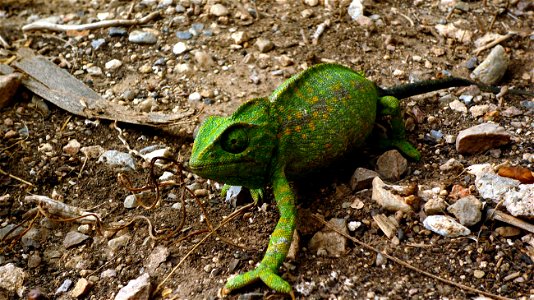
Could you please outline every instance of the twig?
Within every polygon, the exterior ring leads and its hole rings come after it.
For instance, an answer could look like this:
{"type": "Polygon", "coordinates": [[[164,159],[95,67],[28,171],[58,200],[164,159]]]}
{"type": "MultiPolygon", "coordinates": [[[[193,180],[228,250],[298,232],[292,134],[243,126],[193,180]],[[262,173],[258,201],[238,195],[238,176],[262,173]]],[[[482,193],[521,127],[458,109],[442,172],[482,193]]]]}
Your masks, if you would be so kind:
{"type": "Polygon", "coordinates": [[[509,39],[517,33],[513,32],[510,32],[505,35],[500,37],[489,43],[474,50],[475,55],[478,55],[480,52],[493,47],[494,46],[500,43],[509,39]]]}
{"type": "Polygon", "coordinates": [[[329,224],[323,220],[323,218],[315,214],[314,213],[313,217],[321,223],[326,226],[330,229],[368,250],[378,253],[400,265],[434,279],[442,282],[474,293],[478,293],[491,298],[507,300],[511,300],[511,298],[504,297],[480,290],[458,283],[445,279],[433,274],[415,267],[400,259],[396,257],[389,255],[385,251],[381,251],[349,235],[342,232],[335,227],[329,224]]]}
{"type": "Polygon", "coordinates": [[[406,15],[402,13],[399,13],[399,15],[400,15],[405,18],[405,19],[409,21],[410,25],[410,27],[414,27],[415,25],[414,21],[406,15]]]}
{"type": "Polygon", "coordinates": [[[521,220],[505,213],[497,210],[495,209],[488,209],[487,215],[489,219],[497,220],[520,228],[530,232],[534,234],[534,225],[521,220]]]}
{"type": "Polygon", "coordinates": [[[47,22],[39,21],[23,26],[22,29],[24,31],[45,30],[58,31],[77,31],[88,30],[111,27],[114,26],[126,26],[143,24],[148,22],[160,15],[160,11],[155,11],[142,18],[138,19],[131,20],[127,19],[123,19],[107,20],[93,23],[85,24],[74,25],[64,24],[55,24],[47,22]]]}
{"type": "Polygon", "coordinates": [[[6,172],[1,169],[0,168],[0,173],[23,183],[30,186],[34,187],[35,186],[31,183],[21,178],[6,172]]]}
{"type": "Polygon", "coordinates": [[[331,21],[328,19],[323,22],[324,23],[319,24],[315,32],[312,37],[312,44],[315,45],[317,44],[320,37],[327,28],[330,27],[331,21]]]}
{"type": "Polygon", "coordinates": [[[4,48],[8,49],[10,46],[8,42],[1,36],[3,35],[0,35],[0,43],[4,48]]]}

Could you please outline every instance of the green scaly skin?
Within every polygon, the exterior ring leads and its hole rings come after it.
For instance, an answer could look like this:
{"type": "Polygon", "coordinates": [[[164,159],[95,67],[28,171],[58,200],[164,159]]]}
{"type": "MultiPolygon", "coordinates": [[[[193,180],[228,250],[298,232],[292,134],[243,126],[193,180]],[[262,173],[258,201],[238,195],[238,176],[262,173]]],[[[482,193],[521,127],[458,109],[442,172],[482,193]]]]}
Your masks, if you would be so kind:
{"type": "Polygon", "coordinates": [[[295,196],[289,183],[292,178],[326,166],[361,145],[372,131],[377,115],[391,115],[392,137],[380,144],[399,149],[404,155],[418,161],[421,155],[405,138],[404,124],[397,95],[405,97],[447,87],[468,85],[474,83],[460,79],[448,79],[402,86],[387,90],[381,89],[360,74],[344,66],[333,64],[320,64],[312,67],[292,77],[279,86],[269,98],[257,98],[243,104],[235,113],[228,117],[209,117],[200,128],[193,147],[189,165],[192,171],[201,176],[234,185],[239,185],[258,190],[271,184],[280,214],[280,218],[271,237],[264,258],[255,269],[229,279],[223,290],[225,294],[260,280],[275,291],[293,295],[291,285],[276,274],[285,258],[291,243],[296,221],[295,196]]]}

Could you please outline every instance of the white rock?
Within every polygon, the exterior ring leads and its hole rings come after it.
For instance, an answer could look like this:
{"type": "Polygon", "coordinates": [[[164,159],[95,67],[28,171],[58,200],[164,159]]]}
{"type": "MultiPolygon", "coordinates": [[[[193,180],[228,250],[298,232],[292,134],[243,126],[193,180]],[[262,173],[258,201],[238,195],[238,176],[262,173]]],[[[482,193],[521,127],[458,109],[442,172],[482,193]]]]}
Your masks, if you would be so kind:
{"type": "Polygon", "coordinates": [[[480,80],[482,83],[490,85],[497,83],[504,75],[507,69],[509,63],[509,59],[504,49],[501,45],[497,45],[492,49],[490,53],[482,63],[478,66],[473,71],[471,75],[472,78],[480,80]]]}
{"type": "Polygon", "coordinates": [[[361,0],[353,0],[350,4],[348,8],[348,13],[354,21],[355,20],[360,16],[362,16],[364,12],[364,6],[362,2],[364,2],[361,0]]]}
{"type": "Polygon", "coordinates": [[[318,5],[319,4],[319,0],[304,0],[304,3],[309,6],[313,7],[318,5]]]}
{"type": "Polygon", "coordinates": [[[450,217],[442,215],[433,215],[427,217],[423,222],[424,227],[427,229],[446,237],[450,237],[450,238],[469,235],[471,232],[468,228],[462,225],[450,217]]]}
{"type": "Polygon", "coordinates": [[[460,112],[464,114],[467,113],[467,108],[465,104],[458,100],[455,100],[450,103],[449,102],[449,106],[452,110],[460,112]]]}
{"type": "Polygon", "coordinates": [[[229,11],[228,10],[224,5],[220,4],[215,4],[210,7],[210,14],[219,17],[228,15],[229,11]]]}
{"type": "Polygon", "coordinates": [[[181,42],[177,42],[173,47],[173,48],[172,52],[176,55],[178,55],[184,53],[189,50],[185,43],[181,42]]]}
{"type": "Polygon", "coordinates": [[[76,139],[71,139],[63,148],[63,152],[71,156],[76,154],[79,152],[81,145],[76,139]]]}
{"type": "Polygon", "coordinates": [[[471,114],[474,118],[476,118],[483,115],[489,111],[489,105],[485,104],[481,105],[478,105],[472,106],[469,110],[471,114]]]}
{"type": "Polygon", "coordinates": [[[249,40],[249,37],[247,33],[243,31],[238,31],[231,34],[231,38],[234,42],[236,44],[240,45],[249,40]]]}
{"type": "Polygon", "coordinates": [[[114,299],[117,300],[146,300],[150,299],[151,285],[150,281],[150,277],[148,273],[144,273],[139,277],[135,279],[129,281],[127,285],[120,289],[114,299]]]}
{"type": "Polygon", "coordinates": [[[100,67],[96,66],[92,66],[88,68],[87,69],[88,74],[96,76],[99,76],[103,74],[102,69],[100,67]]]}
{"type": "Polygon", "coordinates": [[[188,100],[194,102],[200,101],[202,98],[199,92],[195,92],[191,93],[188,97],[188,100]]]}
{"type": "Polygon", "coordinates": [[[458,28],[453,24],[449,23],[445,25],[441,24],[434,25],[439,34],[443,36],[453,38],[465,44],[471,42],[473,34],[473,32],[469,30],[466,30],[458,28]]]}
{"type": "Polygon", "coordinates": [[[460,199],[453,204],[449,206],[447,210],[455,216],[459,220],[462,225],[469,226],[475,225],[477,223],[481,220],[482,212],[481,213],[482,206],[482,202],[473,195],[469,195],[460,199]]]}
{"type": "Polygon", "coordinates": [[[372,194],[372,199],[382,206],[384,208],[391,211],[399,211],[408,212],[412,211],[411,206],[407,204],[401,196],[393,193],[392,191],[397,191],[401,192],[406,189],[405,187],[393,185],[388,185],[383,182],[379,177],[375,177],[372,183],[373,187],[372,194]]]}
{"type": "Polygon", "coordinates": [[[122,62],[120,60],[116,59],[113,59],[105,63],[105,69],[110,70],[115,70],[122,66],[122,62]]]}
{"type": "Polygon", "coordinates": [[[25,279],[27,275],[22,268],[17,267],[12,263],[0,266],[0,289],[3,289],[9,292],[16,292],[18,296],[22,298],[25,288],[23,284],[25,279]]]}
{"type": "MultiPolygon", "coordinates": [[[[324,229],[316,233],[311,239],[309,243],[309,249],[314,252],[327,254],[328,256],[332,256],[337,257],[344,254],[346,250],[346,238],[331,230],[326,227],[324,229]]],[[[345,219],[333,219],[329,220],[329,224],[335,227],[342,232],[348,233],[345,219]]]]}
{"type": "Polygon", "coordinates": [[[120,152],[116,150],[109,150],[105,152],[99,157],[98,162],[103,162],[112,167],[123,167],[135,170],[135,162],[133,158],[130,154],[122,152],[120,152]]]}

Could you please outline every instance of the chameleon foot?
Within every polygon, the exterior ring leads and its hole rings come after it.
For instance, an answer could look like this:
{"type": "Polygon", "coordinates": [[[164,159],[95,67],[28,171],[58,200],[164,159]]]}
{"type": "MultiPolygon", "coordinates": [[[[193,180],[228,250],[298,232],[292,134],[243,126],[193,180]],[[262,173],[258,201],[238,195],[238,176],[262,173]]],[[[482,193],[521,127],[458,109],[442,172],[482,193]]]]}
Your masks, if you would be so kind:
{"type": "Polygon", "coordinates": [[[263,281],[268,287],[278,292],[288,294],[292,296],[292,299],[294,299],[294,295],[290,284],[279,276],[271,269],[261,264],[253,270],[247,272],[230,278],[222,290],[222,295],[227,295],[232,291],[243,287],[253,283],[259,280],[263,281]]]}

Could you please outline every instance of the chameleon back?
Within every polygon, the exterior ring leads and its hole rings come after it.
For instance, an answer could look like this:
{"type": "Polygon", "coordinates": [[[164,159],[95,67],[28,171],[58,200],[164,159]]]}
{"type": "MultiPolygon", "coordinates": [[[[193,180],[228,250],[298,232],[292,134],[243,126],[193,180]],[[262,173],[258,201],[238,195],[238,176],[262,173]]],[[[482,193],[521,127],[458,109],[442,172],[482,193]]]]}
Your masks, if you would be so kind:
{"type": "Polygon", "coordinates": [[[376,116],[378,91],[374,83],[349,68],[332,64],[317,65],[298,74],[286,81],[273,92],[269,99],[272,105],[271,112],[273,119],[277,120],[279,125],[278,135],[279,143],[275,160],[285,165],[286,174],[291,175],[304,174],[329,165],[335,160],[362,144],[373,128],[376,116]]]}

